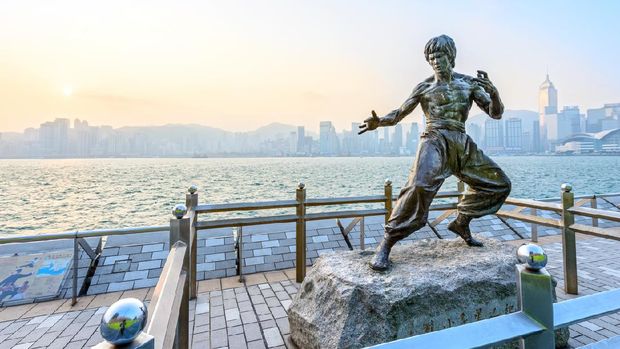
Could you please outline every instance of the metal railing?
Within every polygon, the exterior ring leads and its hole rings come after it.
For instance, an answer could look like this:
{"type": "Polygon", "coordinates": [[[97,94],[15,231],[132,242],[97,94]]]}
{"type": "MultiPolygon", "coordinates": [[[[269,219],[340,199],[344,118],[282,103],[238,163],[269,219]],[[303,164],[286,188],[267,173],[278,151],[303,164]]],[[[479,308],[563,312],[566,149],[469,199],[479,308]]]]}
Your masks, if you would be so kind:
{"type": "MultiPolygon", "coordinates": [[[[597,196],[591,196],[581,197],[576,203],[571,184],[564,183],[561,187],[561,203],[556,203],[537,200],[520,199],[508,198],[505,203],[516,207],[512,210],[501,210],[496,213],[497,217],[514,219],[533,224],[533,228],[538,225],[561,229],[564,273],[564,291],[569,294],[578,294],[577,258],[576,253],[576,233],[606,238],[620,241],[620,232],[614,228],[599,228],[599,219],[620,222],[620,213],[597,209],[596,200],[597,196]],[[537,216],[537,210],[551,211],[561,215],[558,219],[537,216]],[[575,223],[575,215],[592,218],[592,226],[575,223]],[[521,212],[526,208],[530,208],[532,213],[528,215],[521,212]],[[587,202],[591,203],[591,208],[580,207],[587,202]]],[[[537,230],[532,229],[532,242],[538,241],[537,230]]]]}
{"type": "MultiPolygon", "coordinates": [[[[172,348],[187,349],[190,345],[189,318],[189,301],[192,296],[192,277],[190,257],[192,246],[192,241],[195,237],[195,230],[190,227],[193,219],[192,211],[182,210],[186,207],[175,208],[176,217],[170,220],[170,251],[148,307],[148,319],[143,333],[131,343],[131,348],[153,348],[157,349],[172,348]]],[[[95,346],[96,349],[109,349],[118,347],[111,343],[104,341],[95,346]]]]}
{"type": "MultiPolygon", "coordinates": [[[[523,265],[517,265],[518,302],[520,310],[516,312],[479,321],[377,345],[370,348],[385,349],[434,348],[451,349],[474,348],[486,348],[516,340],[520,341],[521,349],[555,348],[555,330],[596,317],[615,312],[620,310],[620,288],[557,303],[553,303],[552,292],[553,288],[551,276],[544,268],[538,271],[529,270],[523,265]]],[[[620,336],[610,339],[615,344],[620,343],[620,336]]]]}
{"type": "MultiPolygon", "coordinates": [[[[241,211],[257,211],[288,208],[295,208],[295,214],[284,214],[244,218],[216,219],[196,222],[194,226],[196,230],[230,227],[237,228],[238,235],[242,238],[242,228],[246,226],[281,223],[296,223],[296,282],[302,282],[306,274],[306,222],[331,219],[355,218],[373,216],[384,216],[386,224],[392,210],[392,204],[395,199],[392,194],[392,183],[389,179],[384,182],[384,195],[349,197],[325,198],[312,198],[308,199],[305,185],[301,182],[297,187],[295,200],[284,200],[246,203],[206,204],[196,205],[193,209],[195,216],[199,214],[208,214],[241,211]],[[383,203],[384,208],[370,209],[342,210],[312,213],[307,213],[307,207],[318,207],[338,205],[365,204],[372,204],[383,203]]],[[[458,198],[463,195],[464,186],[460,185],[461,190],[438,193],[434,198],[458,198]]],[[[448,203],[446,204],[435,204],[430,207],[431,210],[447,210],[456,208],[456,203],[448,203]]],[[[244,250],[241,243],[237,251],[244,250]]],[[[242,269],[238,273],[242,275],[242,269]]]]}

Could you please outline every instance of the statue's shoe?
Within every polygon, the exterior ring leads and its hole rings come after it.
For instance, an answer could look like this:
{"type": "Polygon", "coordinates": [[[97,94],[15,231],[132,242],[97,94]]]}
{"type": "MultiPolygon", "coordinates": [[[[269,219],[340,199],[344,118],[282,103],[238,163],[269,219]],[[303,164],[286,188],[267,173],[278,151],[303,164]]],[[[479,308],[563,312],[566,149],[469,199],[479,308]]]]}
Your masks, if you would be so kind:
{"type": "Polygon", "coordinates": [[[390,250],[384,240],[380,245],[377,249],[373,257],[370,262],[370,266],[373,270],[380,271],[384,271],[388,269],[390,264],[389,260],[389,256],[390,250]]]}
{"type": "Polygon", "coordinates": [[[471,233],[468,227],[457,224],[456,219],[448,225],[448,229],[454,233],[458,235],[466,242],[468,246],[477,247],[483,247],[484,245],[482,242],[472,237],[471,233]]]}

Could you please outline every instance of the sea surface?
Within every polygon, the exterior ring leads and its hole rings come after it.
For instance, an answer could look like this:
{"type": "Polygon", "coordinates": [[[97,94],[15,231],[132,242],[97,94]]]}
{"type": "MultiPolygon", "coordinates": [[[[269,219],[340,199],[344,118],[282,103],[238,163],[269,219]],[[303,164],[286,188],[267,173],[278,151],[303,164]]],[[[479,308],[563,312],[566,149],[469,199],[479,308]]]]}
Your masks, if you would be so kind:
{"type": "MultiPolygon", "coordinates": [[[[183,203],[189,185],[196,184],[199,188],[199,203],[243,202],[294,199],[297,183],[302,182],[306,185],[308,198],[383,194],[383,181],[389,177],[393,182],[395,196],[406,180],[413,161],[411,157],[341,157],[335,158],[289,158],[119,159],[86,159],[0,160],[0,236],[10,234],[29,234],[102,228],[115,228],[148,225],[166,225],[171,217],[171,208],[178,203],[183,203]]],[[[501,156],[492,158],[505,170],[513,184],[511,196],[522,198],[546,198],[559,197],[560,185],[566,181],[572,184],[576,195],[582,195],[620,192],[620,156],[501,156]]],[[[213,215],[204,219],[256,214],[256,211],[213,215]]],[[[442,190],[455,190],[457,181],[452,177],[446,181],[442,190]]],[[[283,210],[274,210],[266,214],[290,212],[283,210]]]]}

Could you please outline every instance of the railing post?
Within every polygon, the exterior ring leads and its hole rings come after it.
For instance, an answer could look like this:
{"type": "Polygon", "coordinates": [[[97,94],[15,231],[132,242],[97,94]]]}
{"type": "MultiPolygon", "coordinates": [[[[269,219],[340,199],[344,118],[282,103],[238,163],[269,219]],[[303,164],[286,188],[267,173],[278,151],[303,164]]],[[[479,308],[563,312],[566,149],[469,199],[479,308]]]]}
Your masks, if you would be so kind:
{"type": "Polygon", "coordinates": [[[462,201],[464,192],[465,192],[465,184],[464,182],[459,180],[457,183],[457,191],[461,193],[462,194],[458,196],[458,203],[460,203],[462,201]]]}
{"type": "MultiPolygon", "coordinates": [[[[597,209],[597,200],[596,195],[593,195],[593,196],[590,201],[591,207],[591,208],[596,209],[597,209]]],[[[592,217],[592,226],[594,227],[598,227],[598,218],[594,217],[592,217]]]]}
{"type": "MultiPolygon", "coordinates": [[[[183,266],[182,270],[186,275],[185,280],[179,313],[179,317],[175,339],[175,348],[184,349],[189,348],[189,287],[190,281],[189,275],[190,271],[189,262],[189,249],[187,249],[183,261],[183,266]]],[[[189,247],[190,233],[190,219],[187,215],[187,208],[180,204],[175,206],[173,213],[176,216],[170,220],[170,246],[174,245],[175,242],[182,241],[189,247]]]]}
{"type": "Polygon", "coordinates": [[[517,270],[517,278],[518,300],[520,309],[531,318],[546,328],[543,332],[520,339],[520,348],[525,349],[550,348],[555,348],[555,339],[553,319],[552,281],[551,276],[544,267],[539,271],[528,270],[525,265],[520,264],[516,266],[517,270]]]}
{"type": "MultiPolygon", "coordinates": [[[[531,223],[531,241],[534,242],[538,242],[538,225],[534,223],[531,223]]],[[[537,216],[537,210],[536,208],[532,208],[531,211],[532,216],[537,216]]]]}
{"type": "Polygon", "coordinates": [[[564,274],[565,292],[569,294],[578,294],[577,262],[576,257],[576,247],[575,232],[569,227],[574,224],[574,215],[567,210],[574,206],[574,195],[572,192],[572,186],[567,183],[561,184],[562,196],[562,240],[563,252],[564,274]]]}
{"type": "Polygon", "coordinates": [[[72,276],[72,301],[71,306],[75,305],[77,302],[77,290],[79,259],[79,247],[77,238],[77,234],[76,232],[76,236],[73,241],[74,241],[73,265],[72,276]]]}
{"type": "Polygon", "coordinates": [[[359,225],[360,223],[360,248],[361,250],[365,250],[365,219],[362,215],[359,225]]]}
{"type": "Polygon", "coordinates": [[[304,280],[306,273],[306,232],[305,215],[306,211],[305,207],[306,193],[305,185],[300,182],[296,191],[296,199],[297,203],[296,210],[297,219],[296,224],[296,281],[300,283],[304,280]]]}
{"type": "Polygon", "coordinates": [[[389,220],[392,210],[392,182],[390,179],[386,179],[384,183],[385,206],[386,213],[385,214],[385,224],[387,224],[389,220]]]}
{"type": "Polygon", "coordinates": [[[198,189],[196,185],[192,185],[188,188],[188,192],[186,195],[186,204],[188,211],[188,216],[190,220],[190,233],[189,237],[190,243],[188,246],[189,254],[189,266],[190,270],[189,275],[189,299],[196,299],[197,289],[197,279],[196,275],[197,261],[197,232],[195,226],[197,220],[197,216],[195,209],[198,204],[198,196],[197,191],[198,189]]]}

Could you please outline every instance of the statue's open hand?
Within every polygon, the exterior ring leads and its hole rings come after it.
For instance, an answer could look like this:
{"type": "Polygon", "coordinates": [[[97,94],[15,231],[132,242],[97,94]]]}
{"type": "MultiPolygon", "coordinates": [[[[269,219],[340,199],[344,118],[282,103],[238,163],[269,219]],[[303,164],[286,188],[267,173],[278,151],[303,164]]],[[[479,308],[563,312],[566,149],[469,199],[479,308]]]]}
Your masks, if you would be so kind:
{"type": "Polygon", "coordinates": [[[489,81],[488,74],[484,71],[478,70],[477,73],[477,78],[472,79],[488,93],[492,96],[496,96],[498,92],[497,89],[490,80],[489,81]]]}
{"type": "Polygon", "coordinates": [[[364,124],[363,124],[359,126],[360,130],[357,135],[360,135],[368,131],[374,130],[378,128],[380,123],[380,119],[377,115],[373,109],[372,112],[372,116],[364,120],[364,124]]]}

